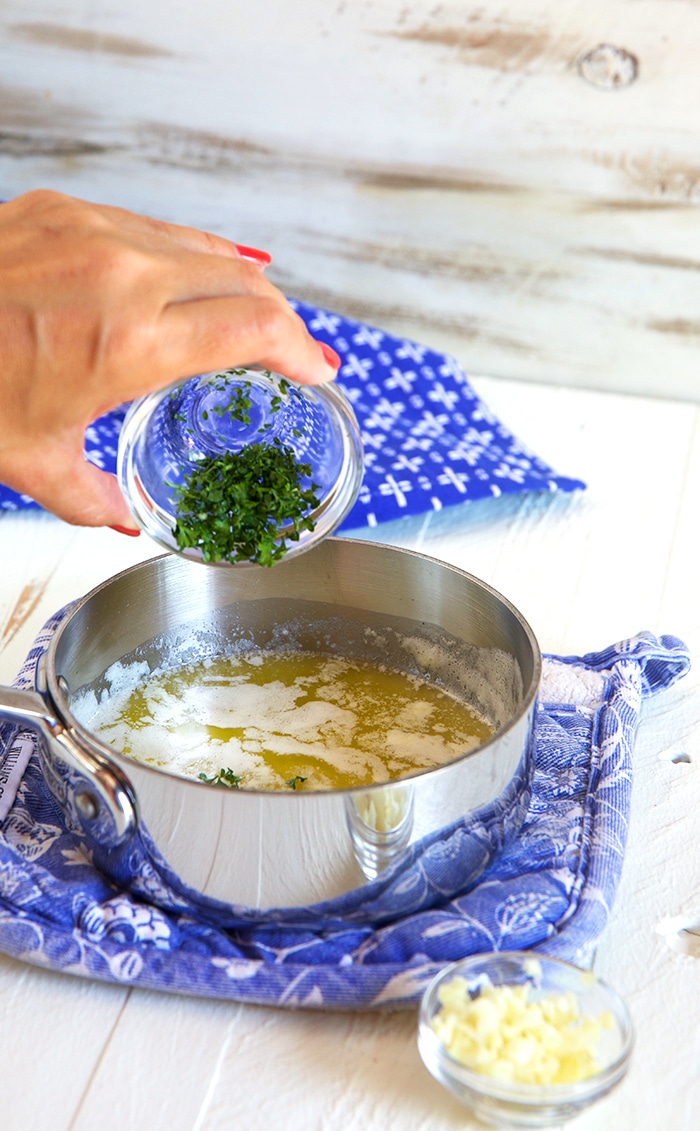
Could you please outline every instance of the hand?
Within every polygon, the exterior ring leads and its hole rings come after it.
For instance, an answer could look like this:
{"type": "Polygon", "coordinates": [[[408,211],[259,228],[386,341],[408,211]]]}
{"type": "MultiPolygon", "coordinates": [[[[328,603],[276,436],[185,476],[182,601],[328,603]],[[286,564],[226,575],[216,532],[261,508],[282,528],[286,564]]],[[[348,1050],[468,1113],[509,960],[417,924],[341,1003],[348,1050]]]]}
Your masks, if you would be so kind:
{"type": "Polygon", "coordinates": [[[95,418],[131,399],[163,387],[180,378],[220,368],[258,364],[302,383],[322,383],[334,377],[340,359],[313,339],[279,290],[263,276],[264,254],[258,264],[242,258],[236,244],[207,233],[154,220],[116,208],[91,204],[49,191],[28,193],[0,207],[0,480],[72,524],[135,526],[115,478],[84,461],[84,430],[95,418]]]}

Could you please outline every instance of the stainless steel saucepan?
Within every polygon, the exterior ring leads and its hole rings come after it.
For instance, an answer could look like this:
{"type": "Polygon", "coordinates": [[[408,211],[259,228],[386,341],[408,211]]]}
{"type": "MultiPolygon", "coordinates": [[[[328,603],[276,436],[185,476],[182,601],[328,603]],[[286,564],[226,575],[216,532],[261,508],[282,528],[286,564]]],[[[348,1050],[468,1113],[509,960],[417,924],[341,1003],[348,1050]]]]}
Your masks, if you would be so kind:
{"type": "Polygon", "coordinates": [[[424,838],[503,797],[510,797],[509,834],[516,832],[527,808],[527,750],[541,668],[540,650],[532,631],[518,611],[492,588],[467,573],[420,554],[363,541],[331,537],[310,552],[269,569],[210,568],[169,554],[137,565],[102,584],[77,603],[57,629],[37,671],[37,691],[0,689],[0,718],[37,731],[45,775],[76,834],[98,853],[107,871],[143,826],[180,884],[230,904],[256,909],[302,906],[342,894],[372,880],[424,838]],[[267,648],[281,635],[299,645],[386,663],[435,681],[463,698],[491,720],[496,730],[487,742],[449,763],[396,781],[348,790],[271,792],[222,789],[143,765],[103,743],[80,722],[71,703],[82,688],[106,689],[105,671],[124,657],[148,662],[152,668],[224,653],[242,639],[267,648]]]}

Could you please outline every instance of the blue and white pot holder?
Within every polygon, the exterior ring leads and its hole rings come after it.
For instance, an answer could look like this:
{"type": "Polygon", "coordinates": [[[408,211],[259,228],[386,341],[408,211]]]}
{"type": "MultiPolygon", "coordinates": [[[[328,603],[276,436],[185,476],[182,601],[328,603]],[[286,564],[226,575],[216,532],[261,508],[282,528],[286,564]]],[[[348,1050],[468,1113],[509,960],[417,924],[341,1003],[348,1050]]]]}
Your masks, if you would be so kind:
{"type": "MultiPolygon", "coordinates": [[[[451,829],[449,868],[463,870],[463,891],[443,903],[434,892],[389,922],[377,881],[334,901],[295,912],[293,922],[283,913],[248,913],[175,890],[147,835],[135,839],[128,852],[121,884],[105,877],[70,830],[44,780],[32,737],[4,729],[4,747],[0,742],[0,780],[8,758],[21,750],[27,765],[0,831],[0,950],[17,958],[55,970],[114,983],[229,1000],[323,1009],[370,1009],[413,1005],[434,973],[447,962],[480,951],[530,948],[585,964],[608,919],[622,869],[630,807],[633,744],[642,700],[670,686],[690,668],[686,647],[674,637],[644,634],[584,657],[546,657],[531,752],[533,771],[525,819],[518,835],[509,835],[510,804],[495,804],[451,829]],[[476,881],[473,872],[473,846],[478,842],[492,860],[476,881]]],[[[425,878],[438,866],[442,846],[431,840],[414,853],[401,878],[408,890],[425,890],[425,878]]],[[[17,680],[17,686],[33,686],[36,663],[65,611],[51,620],[37,640],[17,680]]]]}

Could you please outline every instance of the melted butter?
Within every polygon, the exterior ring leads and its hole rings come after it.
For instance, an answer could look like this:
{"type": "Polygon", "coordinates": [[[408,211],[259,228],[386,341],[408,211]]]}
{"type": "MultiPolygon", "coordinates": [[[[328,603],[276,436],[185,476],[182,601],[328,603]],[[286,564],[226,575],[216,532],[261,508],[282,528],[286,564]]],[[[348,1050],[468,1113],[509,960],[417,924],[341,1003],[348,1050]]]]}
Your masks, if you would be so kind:
{"type": "Polygon", "coordinates": [[[448,762],[485,741],[493,729],[463,703],[434,685],[395,670],[335,657],[298,653],[257,653],[203,661],[144,678],[141,668],[133,679],[120,676],[85,723],[115,747],[139,761],[188,777],[215,777],[224,767],[240,777],[241,789],[288,789],[292,780],[301,789],[344,789],[393,779],[448,762]]]}

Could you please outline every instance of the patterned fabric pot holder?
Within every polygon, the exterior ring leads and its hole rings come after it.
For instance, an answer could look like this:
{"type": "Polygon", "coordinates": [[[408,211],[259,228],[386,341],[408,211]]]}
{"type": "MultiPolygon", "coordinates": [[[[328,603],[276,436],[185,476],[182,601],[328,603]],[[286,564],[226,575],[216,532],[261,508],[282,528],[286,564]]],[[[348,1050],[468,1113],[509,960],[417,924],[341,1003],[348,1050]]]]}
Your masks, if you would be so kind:
{"type": "MultiPolygon", "coordinates": [[[[373,1009],[414,1005],[431,976],[447,962],[479,951],[531,948],[585,965],[610,913],[622,868],[630,806],[633,744],[642,700],[671,685],[689,669],[688,652],[678,639],[644,634],[583,658],[546,656],[540,701],[531,748],[531,786],[522,777],[500,801],[417,846],[407,863],[392,866],[376,881],[337,900],[292,912],[251,913],[177,890],[145,832],[135,836],[123,858],[121,884],[107,879],[66,823],[43,778],[32,736],[4,730],[5,746],[0,745],[0,779],[7,781],[11,764],[20,786],[0,830],[0,951],[37,965],[102,981],[229,1000],[321,1009],[373,1009]],[[440,899],[439,880],[447,867],[456,899],[440,899]],[[527,807],[524,823],[516,833],[510,820],[517,805],[527,807]],[[397,884],[405,895],[403,912],[395,917],[397,884]],[[383,904],[391,890],[394,919],[383,904]]],[[[16,685],[33,686],[37,660],[65,612],[51,620],[30,652],[16,685]]]]}

